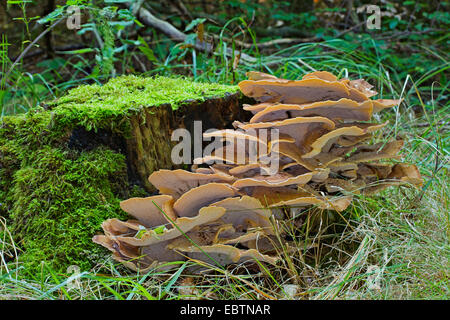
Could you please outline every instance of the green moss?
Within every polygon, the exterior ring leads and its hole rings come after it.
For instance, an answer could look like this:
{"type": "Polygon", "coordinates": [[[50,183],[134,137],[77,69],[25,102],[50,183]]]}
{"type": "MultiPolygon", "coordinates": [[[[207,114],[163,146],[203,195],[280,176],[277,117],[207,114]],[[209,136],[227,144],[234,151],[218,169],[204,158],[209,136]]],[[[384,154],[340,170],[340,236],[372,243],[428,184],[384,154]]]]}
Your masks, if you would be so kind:
{"type": "Polygon", "coordinates": [[[236,87],[213,84],[192,83],[188,80],[159,77],[145,78],[134,76],[124,76],[112,80],[103,86],[82,86],[71,91],[65,96],[48,104],[48,109],[39,108],[26,114],[3,118],[0,127],[0,216],[7,218],[9,227],[21,251],[19,259],[29,271],[37,270],[43,260],[54,270],[64,272],[69,265],[77,265],[85,270],[95,265],[102,256],[109,255],[105,248],[92,243],[92,236],[101,231],[101,223],[106,219],[115,217],[123,219],[127,216],[118,206],[121,200],[134,196],[145,196],[145,192],[137,186],[129,186],[125,156],[107,146],[99,145],[91,150],[75,150],[68,147],[69,139],[74,128],[83,127],[87,129],[107,129],[114,135],[126,134],[129,115],[146,107],[170,103],[174,109],[191,100],[203,101],[206,97],[219,96],[238,91],[236,87]]]}
{"type": "Polygon", "coordinates": [[[175,110],[183,101],[194,100],[204,101],[205,97],[222,96],[228,92],[238,91],[238,86],[232,86],[209,83],[192,82],[191,80],[183,78],[171,78],[160,76],[148,78],[132,75],[114,78],[103,86],[95,85],[89,85],[81,86],[70,91],[68,94],[57,101],[57,106],[71,107],[80,111],[87,108],[94,109],[111,110],[112,113],[118,112],[123,113],[130,109],[137,109],[150,106],[157,106],[163,104],[171,104],[175,110]]]}
{"type": "Polygon", "coordinates": [[[143,108],[150,107],[155,107],[165,104],[170,104],[174,110],[182,105],[191,101],[203,101],[207,98],[223,96],[228,93],[235,93],[239,90],[237,86],[233,86],[195,82],[185,78],[172,78],[157,76],[149,78],[131,75],[114,78],[102,86],[97,85],[81,86],[72,90],[67,95],[52,103],[57,107],[53,110],[60,124],[79,123],[88,128],[108,128],[116,130],[120,130],[109,126],[115,123],[114,119],[121,119],[126,115],[138,112],[143,108]]]}
{"type": "Polygon", "coordinates": [[[89,152],[82,152],[78,155],[52,148],[45,148],[34,154],[37,160],[32,165],[19,169],[14,176],[15,184],[12,195],[14,202],[11,217],[14,222],[12,229],[15,236],[22,240],[18,246],[26,250],[21,258],[24,263],[33,265],[43,260],[58,269],[71,264],[76,264],[83,268],[87,268],[97,261],[98,255],[102,253],[101,249],[91,241],[92,236],[97,232],[103,220],[114,217],[124,218],[127,216],[119,209],[119,202],[120,186],[126,185],[126,168],[124,156],[107,149],[101,147],[89,152]]]}

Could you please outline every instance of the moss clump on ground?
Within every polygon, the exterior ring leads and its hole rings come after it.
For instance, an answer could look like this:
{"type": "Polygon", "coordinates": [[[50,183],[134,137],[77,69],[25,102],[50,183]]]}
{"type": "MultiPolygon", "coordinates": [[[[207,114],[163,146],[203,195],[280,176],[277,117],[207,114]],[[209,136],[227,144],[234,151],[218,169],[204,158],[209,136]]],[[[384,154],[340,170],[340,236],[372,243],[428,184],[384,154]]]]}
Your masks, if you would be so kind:
{"type": "Polygon", "coordinates": [[[107,252],[91,241],[92,236],[100,231],[101,222],[108,218],[125,218],[126,214],[119,208],[119,201],[133,196],[146,194],[139,186],[129,184],[126,156],[113,146],[98,144],[86,149],[71,148],[69,142],[75,129],[95,130],[102,129],[119,136],[126,137],[129,129],[128,116],[146,107],[170,104],[175,108],[189,101],[202,101],[208,97],[223,96],[237,91],[236,87],[195,83],[188,80],[159,77],[153,78],[143,78],[135,76],[124,76],[112,80],[102,86],[83,86],[72,90],[65,96],[48,104],[45,109],[40,107],[23,115],[4,117],[0,124],[0,216],[4,216],[20,250],[19,260],[29,271],[39,268],[42,261],[57,271],[65,271],[69,265],[77,265],[86,270],[94,265],[107,252]]]}

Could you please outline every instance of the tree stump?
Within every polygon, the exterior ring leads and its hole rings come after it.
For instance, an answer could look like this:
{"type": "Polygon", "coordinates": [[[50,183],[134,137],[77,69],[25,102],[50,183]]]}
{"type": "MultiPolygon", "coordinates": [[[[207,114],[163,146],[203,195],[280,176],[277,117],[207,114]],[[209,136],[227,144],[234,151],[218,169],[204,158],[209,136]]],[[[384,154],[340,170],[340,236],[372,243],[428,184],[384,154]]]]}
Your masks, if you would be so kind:
{"type": "Polygon", "coordinates": [[[3,117],[0,126],[0,216],[6,218],[8,226],[22,252],[19,259],[30,268],[40,268],[40,262],[45,260],[54,270],[65,271],[68,265],[77,265],[84,269],[91,267],[107,252],[92,243],[91,237],[100,231],[101,222],[111,217],[125,218],[126,214],[119,208],[119,202],[133,196],[145,196],[155,191],[146,178],[154,171],[163,168],[172,169],[176,167],[171,160],[171,150],[176,141],[171,141],[172,132],[179,128],[185,128],[193,134],[195,120],[202,121],[202,131],[212,128],[230,128],[233,120],[248,121],[241,106],[244,99],[237,86],[199,83],[183,78],[121,76],[103,85],[82,86],[72,90],[66,95],[25,114],[3,117]]]}

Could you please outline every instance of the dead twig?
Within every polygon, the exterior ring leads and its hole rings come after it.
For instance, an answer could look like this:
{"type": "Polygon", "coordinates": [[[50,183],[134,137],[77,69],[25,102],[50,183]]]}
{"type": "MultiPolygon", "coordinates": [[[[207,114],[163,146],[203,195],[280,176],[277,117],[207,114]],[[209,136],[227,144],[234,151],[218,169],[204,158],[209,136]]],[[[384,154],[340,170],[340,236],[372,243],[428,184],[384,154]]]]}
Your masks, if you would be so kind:
{"type": "MultiPolygon", "coordinates": [[[[256,43],[256,45],[259,49],[263,49],[273,47],[279,45],[287,45],[308,42],[316,40],[319,40],[315,37],[311,38],[288,38],[276,39],[260,43],[256,43]]],[[[233,41],[238,45],[246,49],[250,49],[255,45],[252,43],[248,43],[235,39],[231,39],[223,37],[222,36],[222,40],[229,42],[233,41]]],[[[212,37],[217,40],[218,39],[220,39],[220,36],[212,34],[207,34],[207,35],[212,37]]]]}
{"type": "MultiPolygon", "coordinates": [[[[187,35],[179,30],[169,23],[156,17],[145,8],[141,7],[137,13],[137,18],[144,24],[148,26],[156,29],[160,31],[173,40],[179,42],[185,42],[187,38],[187,35]]],[[[234,52],[229,47],[226,52],[227,56],[235,56],[240,54],[240,59],[244,62],[249,64],[253,64],[257,62],[256,58],[241,52],[234,52]]],[[[211,53],[213,52],[213,47],[209,43],[197,41],[193,45],[194,48],[201,51],[211,53]]],[[[131,8],[132,4],[127,2],[127,6],[131,8]]]]}
{"type": "Polygon", "coordinates": [[[28,52],[35,44],[51,30],[59,23],[65,18],[60,18],[49,27],[31,42],[19,56],[14,62],[11,67],[8,71],[5,76],[5,79],[8,79],[8,77],[11,72],[17,64],[28,52]]]}

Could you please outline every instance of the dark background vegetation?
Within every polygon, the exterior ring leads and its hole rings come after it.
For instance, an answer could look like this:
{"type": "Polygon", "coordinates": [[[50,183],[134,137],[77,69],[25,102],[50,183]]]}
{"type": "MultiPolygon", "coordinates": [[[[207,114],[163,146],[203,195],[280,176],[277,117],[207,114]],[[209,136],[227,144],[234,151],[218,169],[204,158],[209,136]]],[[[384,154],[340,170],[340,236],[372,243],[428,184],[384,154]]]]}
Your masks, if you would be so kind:
{"type": "Polygon", "coordinates": [[[343,69],[364,76],[364,69],[376,70],[383,78],[388,71],[393,79],[402,83],[409,75],[428,89],[435,80],[434,86],[444,87],[443,96],[434,97],[436,101],[446,100],[447,87],[449,6],[445,1],[408,1],[298,0],[292,1],[250,0],[197,0],[135,1],[113,0],[90,1],[82,0],[28,0],[24,1],[2,0],[0,4],[0,27],[2,36],[0,51],[1,70],[0,95],[2,115],[26,111],[44,101],[60,96],[68,89],[84,83],[104,83],[108,78],[123,74],[138,73],[151,74],[183,74],[204,81],[234,84],[243,79],[246,70],[258,70],[296,79],[313,68],[326,70],[341,74],[343,69]],[[66,26],[68,5],[77,5],[81,11],[81,30],[71,30],[66,26]],[[368,5],[379,5],[381,12],[381,29],[368,30],[366,24],[369,14],[366,9],[368,5]],[[155,21],[148,20],[150,14],[155,21]]]}

